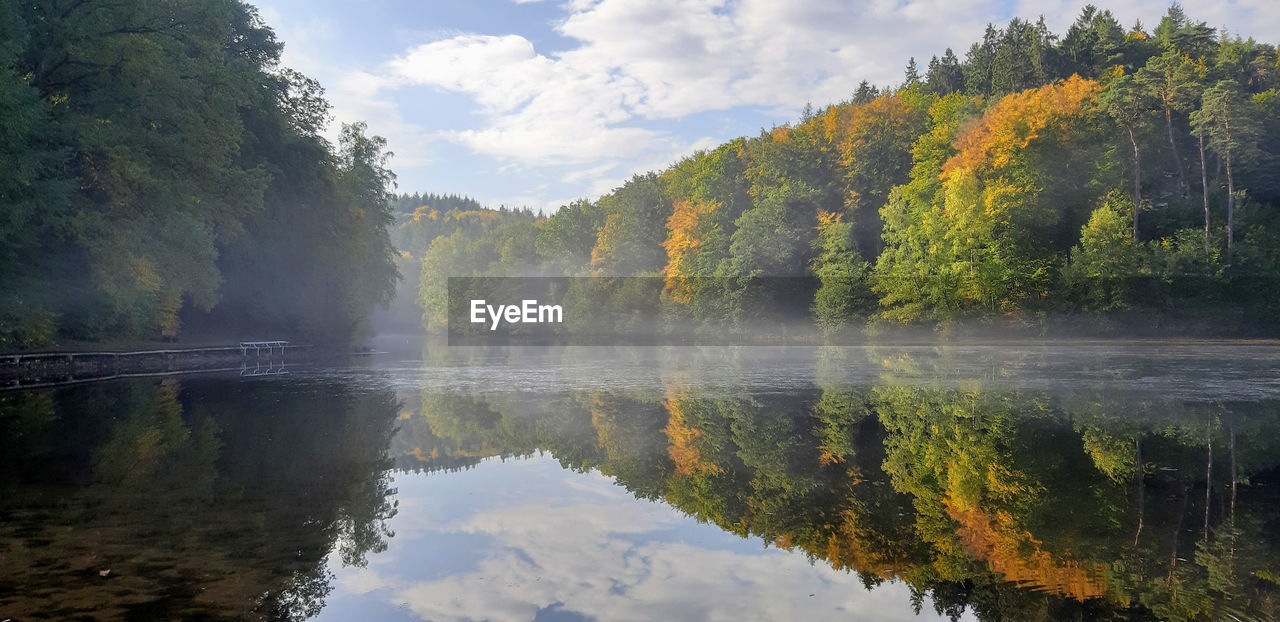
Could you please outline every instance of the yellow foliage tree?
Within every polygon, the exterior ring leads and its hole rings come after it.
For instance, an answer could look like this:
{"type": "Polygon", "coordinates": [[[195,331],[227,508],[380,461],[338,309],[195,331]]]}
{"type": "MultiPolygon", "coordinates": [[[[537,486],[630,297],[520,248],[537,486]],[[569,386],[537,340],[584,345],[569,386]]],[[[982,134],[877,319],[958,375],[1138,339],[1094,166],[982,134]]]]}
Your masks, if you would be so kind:
{"type": "Polygon", "coordinates": [[[667,223],[669,234],[663,245],[667,253],[668,263],[664,270],[665,281],[664,298],[680,304],[690,304],[694,293],[687,278],[701,273],[698,264],[698,252],[705,238],[716,227],[712,216],[721,204],[712,202],[690,201],[674,201],[673,212],[667,223]]]}

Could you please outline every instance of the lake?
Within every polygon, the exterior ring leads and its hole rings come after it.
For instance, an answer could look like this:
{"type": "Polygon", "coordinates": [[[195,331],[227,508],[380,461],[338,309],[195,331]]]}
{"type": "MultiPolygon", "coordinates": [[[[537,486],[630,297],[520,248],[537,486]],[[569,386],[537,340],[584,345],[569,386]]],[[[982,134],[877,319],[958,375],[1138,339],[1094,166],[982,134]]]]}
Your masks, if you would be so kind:
{"type": "Polygon", "coordinates": [[[449,348],[385,340],[384,353],[338,366],[285,366],[285,374],[219,373],[108,381],[0,394],[0,619],[575,620],[821,620],[1276,619],[1280,595],[1280,347],[1273,343],[1173,342],[974,346],[881,346],[826,348],[449,348]]]}

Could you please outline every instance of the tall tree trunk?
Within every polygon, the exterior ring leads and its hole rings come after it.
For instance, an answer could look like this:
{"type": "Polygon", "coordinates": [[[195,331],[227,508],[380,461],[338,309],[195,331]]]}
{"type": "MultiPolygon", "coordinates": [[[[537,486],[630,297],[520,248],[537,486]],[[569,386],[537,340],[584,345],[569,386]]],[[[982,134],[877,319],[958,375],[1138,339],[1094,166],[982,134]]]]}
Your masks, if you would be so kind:
{"type": "Polygon", "coordinates": [[[1206,254],[1210,252],[1211,242],[1210,216],[1209,197],[1207,182],[1207,171],[1203,131],[1199,131],[1198,136],[1199,150],[1201,169],[1201,174],[1204,218],[1204,237],[1206,254]]]}
{"type": "Polygon", "coordinates": [[[1226,170],[1228,191],[1227,204],[1227,257],[1230,262],[1233,253],[1234,231],[1234,187],[1231,163],[1232,147],[1231,125],[1229,117],[1224,113],[1223,124],[1226,138],[1223,158],[1226,170]]]}
{"type": "Polygon", "coordinates": [[[1179,189],[1184,197],[1188,194],[1188,185],[1185,178],[1182,164],[1174,135],[1173,127],[1170,108],[1166,105],[1165,110],[1167,134],[1175,164],[1179,189]]]}
{"type": "Polygon", "coordinates": [[[1230,150],[1228,150],[1225,156],[1225,165],[1227,180],[1227,188],[1228,192],[1227,203],[1227,255],[1229,261],[1232,258],[1234,238],[1233,232],[1234,222],[1234,188],[1230,150]]]}
{"type": "Polygon", "coordinates": [[[1141,168],[1139,148],[1132,127],[1129,127],[1128,134],[1133,148],[1134,162],[1134,201],[1132,217],[1133,223],[1133,237],[1135,241],[1138,239],[1138,225],[1139,211],[1141,203],[1141,168]]]}

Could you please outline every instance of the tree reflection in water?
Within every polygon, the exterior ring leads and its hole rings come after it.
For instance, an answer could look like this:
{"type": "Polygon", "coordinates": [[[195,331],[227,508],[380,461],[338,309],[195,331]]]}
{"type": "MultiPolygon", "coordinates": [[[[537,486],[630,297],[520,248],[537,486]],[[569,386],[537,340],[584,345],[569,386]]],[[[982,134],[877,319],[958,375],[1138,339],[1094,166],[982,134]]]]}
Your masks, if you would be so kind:
{"type": "Polygon", "coordinates": [[[699,382],[697,363],[660,371],[665,390],[585,390],[535,402],[517,393],[424,390],[421,411],[405,420],[392,448],[401,466],[421,470],[467,467],[463,460],[549,451],[567,468],[600,470],[640,498],[659,499],[702,521],[858,574],[868,588],[893,579],[911,586],[917,610],[929,600],[938,612],[956,618],[970,610],[982,620],[1122,617],[1171,620],[1275,618],[1280,587],[1280,421],[1275,400],[1199,401],[1131,395],[1121,391],[1000,390],[999,383],[946,378],[947,361],[865,350],[820,350],[810,389],[777,391],[699,382]],[[843,381],[841,371],[855,351],[880,367],[880,381],[861,385],[843,381]],[[938,366],[936,383],[898,382],[898,376],[929,377],[931,364],[938,366]]]}
{"type": "Polygon", "coordinates": [[[395,512],[386,451],[399,405],[391,391],[340,383],[312,384],[301,389],[283,382],[238,382],[221,379],[113,382],[31,393],[0,394],[0,441],[5,457],[0,492],[0,618],[40,615],[59,620],[90,616],[103,619],[305,619],[319,612],[330,589],[330,563],[362,564],[367,554],[386,549],[387,521],[395,512]],[[334,549],[341,559],[327,559],[334,549]]]}
{"type": "MultiPolygon", "coordinates": [[[[1183,392],[1136,391],[1099,382],[1020,384],[1007,377],[1026,362],[1012,359],[988,367],[896,350],[850,348],[810,351],[806,371],[792,359],[780,364],[798,380],[776,381],[747,355],[686,349],[672,358],[616,353],[610,369],[569,350],[532,365],[539,374],[561,373],[540,387],[479,381],[466,360],[426,361],[419,396],[402,405],[384,374],[339,374],[247,381],[219,378],[101,383],[57,390],[0,394],[0,599],[0,619],[39,613],[57,618],[304,619],[322,610],[338,565],[357,566],[387,547],[396,508],[392,468],[447,474],[493,456],[523,456],[547,451],[568,470],[601,472],[638,498],[661,501],[698,520],[856,575],[869,590],[889,580],[908,585],[915,609],[986,620],[1275,618],[1280,587],[1280,403],[1264,392],[1232,398],[1183,392]]],[[[1123,372],[1143,379],[1154,372],[1138,365],[1123,372]]]]}

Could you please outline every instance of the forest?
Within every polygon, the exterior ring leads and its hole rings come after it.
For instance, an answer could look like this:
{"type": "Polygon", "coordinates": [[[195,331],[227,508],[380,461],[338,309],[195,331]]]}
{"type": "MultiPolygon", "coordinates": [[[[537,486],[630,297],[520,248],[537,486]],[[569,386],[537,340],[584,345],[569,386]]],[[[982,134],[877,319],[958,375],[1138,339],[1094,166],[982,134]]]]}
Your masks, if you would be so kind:
{"type": "Polygon", "coordinates": [[[367,331],[370,310],[391,300],[397,276],[389,233],[393,180],[384,139],[369,135],[361,122],[342,126],[336,146],[324,137],[331,111],[319,83],[280,64],[281,43],[252,7],[236,0],[188,2],[23,0],[0,3],[0,162],[0,339],[0,349],[20,349],[75,342],[176,340],[180,337],[300,339],[340,345],[367,331]]]}
{"type": "Polygon", "coordinates": [[[989,27],[961,58],[950,49],[922,64],[909,59],[900,85],[862,84],[842,103],[806,108],[800,119],[693,154],[660,171],[638,174],[604,197],[574,201],[547,215],[524,208],[488,208],[459,195],[396,195],[385,142],[359,123],[342,126],[336,146],[324,137],[331,111],[319,83],[280,64],[281,43],[252,7],[233,0],[198,3],[23,1],[0,8],[0,191],[0,349],[39,348],[55,343],[260,336],[343,344],[370,332],[373,308],[392,303],[391,317],[420,317],[429,331],[444,329],[449,276],[647,276],[664,281],[651,306],[671,320],[741,324],[798,309],[826,333],[899,325],[953,326],[969,320],[1032,328],[1056,317],[1113,318],[1275,334],[1280,307],[1280,58],[1275,47],[1198,22],[1175,4],[1155,22],[1123,27],[1111,13],[1089,5],[1060,37],[1042,19],[989,27]],[[759,287],[758,277],[803,277],[783,291],[759,287]]]}
{"type": "Polygon", "coordinates": [[[991,25],[961,58],[951,49],[921,65],[910,58],[901,84],[884,88],[863,82],[846,102],[806,109],[799,120],[693,154],[662,171],[639,174],[599,200],[578,200],[543,217],[526,210],[486,209],[459,196],[398,197],[400,216],[392,235],[402,253],[402,271],[416,279],[426,329],[440,332],[447,323],[445,288],[449,276],[649,276],[665,280],[656,304],[664,318],[745,323],[802,301],[813,323],[829,334],[871,326],[917,325],[946,327],[973,320],[1007,326],[1040,326],[1049,318],[1129,318],[1130,322],[1242,327],[1273,335],[1280,312],[1280,108],[1280,63],[1275,45],[1244,39],[1196,20],[1175,4],[1148,29],[1140,22],[1126,28],[1108,11],[1087,6],[1062,37],[1050,32],[1044,21],[1011,20],[1003,29],[991,25]],[[758,277],[804,277],[804,287],[784,294],[752,286],[758,277]]]}

